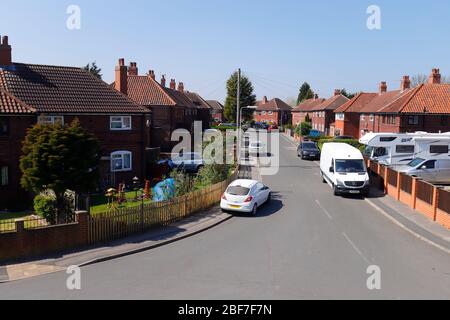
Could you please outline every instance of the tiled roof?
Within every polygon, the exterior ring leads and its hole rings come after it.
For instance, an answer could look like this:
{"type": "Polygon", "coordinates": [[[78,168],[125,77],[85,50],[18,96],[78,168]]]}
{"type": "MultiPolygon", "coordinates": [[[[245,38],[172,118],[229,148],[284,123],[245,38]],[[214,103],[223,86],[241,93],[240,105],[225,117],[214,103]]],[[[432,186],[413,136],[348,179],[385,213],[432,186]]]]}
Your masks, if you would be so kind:
{"type": "Polygon", "coordinates": [[[200,109],[212,109],[212,108],[199,94],[192,92],[186,92],[185,95],[200,109]]]}
{"type": "Polygon", "coordinates": [[[37,112],[56,113],[143,113],[149,112],[147,109],[135,103],[100,80],[89,73],[79,68],[58,66],[48,66],[16,63],[10,70],[0,69],[0,86],[11,95],[30,106],[36,109],[37,112]]]}
{"type": "Polygon", "coordinates": [[[364,113],[375,113],[381,110],[387,106],[392,104],[396,104],[400,103],[409,97],[414,90],[410,89],[403,91],[400,90],[391,91],[377,95],[358,111],[364,113]]]}
{"type": "Polygon", "coordinates": [[[342,95],[335,95],[322,103],[313,107],[310,111],[317,111],[334,110],[336,109],[344,104],[350,100],[346,97],[342,95]]]}
{"type": "Polygon", "coordinates": [[[169,94],[165,92],[161,85],[155,80],[150,77],[146,76],[128,76],[128,96],[135,102],[145,106],[156,105],[160,105],[164,106],[166,105],[173,106],[177,103],[171,98],[169,94]]]}
{"type": "Polygon", "coordinates": [[[183,107],[196,109],[197,107],[184,92],[182,92],[168,88],[164,88],[164,91],[175,101],[177,106],[181,106],[183,107]]]}
{"type": "Polygon", "coordinates": [[[34,113],[36,110],[13,96],[9,93],[0,88],[0,114],[27,114],[34,113]]]}
{"type": "Polygon", "coordinates": [[[335,113],[352,112],[356,112],[358,113],[363,108],[373,99],[379,95],[376,93],[359,93],[359,94],[335,110],[335,113]]]}
{"type": "Polygon", "coordinates": [[[402,113],[420,113],[443,114],[450,114],[450,84],[426,84],[418,87],[409,98],[401,107],[398,111],[402,113]]]}
{"type": "Polygon", "coordinates": [[[292,108],[286,103],[280,99],[279,98],[275,98],[271,100],[264,104],[259,104],[257,110],[260,111],[292,111],[292,108]]]}
{"type": "Polygon", "coordinates": [[[312,110],[326,101],[325,99],[321,98],[319,99],[314,98],[306,100],[293,109],[292,112],[305,112],[312,111],[312,110]]]}
{"type": "Polygon", "coordinates": [[[217,111],[221,111],[225,108],[224,107],[219,101],[213,100],[207,100],[207,102],[211,107],[213,109],[217,111]]]}

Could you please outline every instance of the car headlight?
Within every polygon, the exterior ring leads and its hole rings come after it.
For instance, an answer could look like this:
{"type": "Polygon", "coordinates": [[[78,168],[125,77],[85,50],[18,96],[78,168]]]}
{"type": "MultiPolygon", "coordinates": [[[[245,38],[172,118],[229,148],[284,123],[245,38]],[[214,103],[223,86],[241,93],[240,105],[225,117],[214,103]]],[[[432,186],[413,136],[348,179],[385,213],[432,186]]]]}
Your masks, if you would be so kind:
{"type": "Polygon", "coordinates": [[[337,179],[336,181],[338,186],[345,187],[344,181],[343,183],[341,180],[337,179]]]}

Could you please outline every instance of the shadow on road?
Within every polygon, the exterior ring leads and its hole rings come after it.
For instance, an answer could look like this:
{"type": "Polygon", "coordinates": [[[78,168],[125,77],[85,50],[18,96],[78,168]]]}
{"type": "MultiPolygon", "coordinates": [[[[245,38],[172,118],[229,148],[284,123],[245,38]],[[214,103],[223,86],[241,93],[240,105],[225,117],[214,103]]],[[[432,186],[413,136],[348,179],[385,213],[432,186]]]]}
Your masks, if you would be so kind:
{"type": "Polygon", "coordinates": [[[277,192],[273,192],[272,195],[271,201],[265,204],[259,208],[258,213],[256,217],[250,216],[252,215],[241,213],[232,213],[235,217],[246,218],[261,218],[270,216],[275,214],[279,212],[284,206],[282,200],[282,196],[277,192]]]}

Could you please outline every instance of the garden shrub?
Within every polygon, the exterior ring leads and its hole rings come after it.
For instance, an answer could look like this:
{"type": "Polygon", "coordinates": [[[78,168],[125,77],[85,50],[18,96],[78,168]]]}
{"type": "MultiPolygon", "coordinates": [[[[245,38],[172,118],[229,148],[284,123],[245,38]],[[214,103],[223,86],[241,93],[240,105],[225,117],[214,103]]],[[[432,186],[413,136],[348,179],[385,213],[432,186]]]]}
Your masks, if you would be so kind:
{"type": "Polygon", "coordinates": [[[34,199],[34,209],[36,214],[41,217],[45,219],[50,224],[54,224],[56,221],[56,216],[57,212],[56,207],[56,200],[54,197],[47,195],[37,195],[34,199]]]}

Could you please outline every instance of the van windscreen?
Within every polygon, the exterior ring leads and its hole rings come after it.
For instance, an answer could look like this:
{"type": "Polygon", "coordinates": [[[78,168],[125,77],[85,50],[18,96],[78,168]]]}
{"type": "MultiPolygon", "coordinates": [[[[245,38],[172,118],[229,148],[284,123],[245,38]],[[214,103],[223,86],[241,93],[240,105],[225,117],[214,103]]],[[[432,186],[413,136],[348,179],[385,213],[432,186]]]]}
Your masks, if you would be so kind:
{"type": "Polygon", "coordinates": [[[366,171],[365,168],[364,161],[362,160],[336,160],[335,162],[336,168],[336,172],[339,173],[362,173],[366,171]]]}

